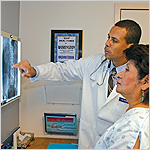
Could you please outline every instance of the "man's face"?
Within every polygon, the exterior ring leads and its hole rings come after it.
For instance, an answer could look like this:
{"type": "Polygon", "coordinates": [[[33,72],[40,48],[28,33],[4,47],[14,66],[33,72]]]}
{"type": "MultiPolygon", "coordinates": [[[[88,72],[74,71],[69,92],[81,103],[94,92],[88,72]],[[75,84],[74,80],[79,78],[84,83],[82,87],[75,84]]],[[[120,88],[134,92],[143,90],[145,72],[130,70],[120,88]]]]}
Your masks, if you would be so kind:
{"type": "Polygon", "coordinates": [[[117,26],[113,26],[108,34],[108,38],[105,44],[105,49],[104,47],[105,52],[105,56],[106,58],[111,60],[115,62],[116,61],[122,61],[122,59],[125,59],[125,56],[123,52],[125,49],[130,47],[131,45],[132,44],[127,44],[125,39],[126,35],[127,32],[125,28],[122,28],[117,26]]]}

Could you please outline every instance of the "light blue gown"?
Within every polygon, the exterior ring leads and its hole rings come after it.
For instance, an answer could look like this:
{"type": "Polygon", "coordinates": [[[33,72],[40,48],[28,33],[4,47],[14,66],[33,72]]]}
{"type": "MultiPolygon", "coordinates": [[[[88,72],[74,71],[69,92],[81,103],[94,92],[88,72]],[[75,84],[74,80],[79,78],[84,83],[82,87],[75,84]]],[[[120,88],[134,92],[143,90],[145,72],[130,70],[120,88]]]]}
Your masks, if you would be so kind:
{"type": "Polygon", "coordinates": [[[120,119],[109,128],[106,131],[100,138],[97,142],[95,149],[133,149],[134,146],[139,135],[140,143],[140,149],[149,149],[149,109],[143,108],[134,108],[132,109],[131,109],[124,114],[123,115],[120,119]]]}

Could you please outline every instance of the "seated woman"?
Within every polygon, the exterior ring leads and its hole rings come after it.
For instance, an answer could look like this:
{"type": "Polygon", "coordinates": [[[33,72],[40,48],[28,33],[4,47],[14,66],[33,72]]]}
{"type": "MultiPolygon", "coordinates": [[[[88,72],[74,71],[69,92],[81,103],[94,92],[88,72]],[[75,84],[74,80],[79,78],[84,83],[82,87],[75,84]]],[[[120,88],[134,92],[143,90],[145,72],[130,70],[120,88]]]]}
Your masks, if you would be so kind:
{"type": "Polygon", "coordinates": [[[149,45],[134,45],[124,51],[124,52],[128,61],[127,65],[125,70],[117,75],[118,80],[117,85],[116,91],[120,93],[125,97],[129,104],[129,107],[124,115],[115,123],[109,128],[106,131],[101,137],[98,141],[95,147],[95,149],[149,149],[149,45]]]}

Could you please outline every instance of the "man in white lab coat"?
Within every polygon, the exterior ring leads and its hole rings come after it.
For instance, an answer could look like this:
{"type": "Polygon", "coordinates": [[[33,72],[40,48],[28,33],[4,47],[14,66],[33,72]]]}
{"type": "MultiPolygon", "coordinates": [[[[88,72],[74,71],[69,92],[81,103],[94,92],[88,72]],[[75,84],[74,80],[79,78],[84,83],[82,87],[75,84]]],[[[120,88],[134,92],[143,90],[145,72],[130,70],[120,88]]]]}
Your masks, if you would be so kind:
{"type": "Polygon", "coordinates": [[[81,107],[81,114],[79,132],[79,148],[84,149],[92,149],[95,145],[100,136],[105,132],[108,127],[112,125],[115,121],[119,119],[121,115],[125,112],[128,106],[127,102],[121,95],[116,92],[116,83],[117,79],[114,75],[113,88],[112,92],[108,96],[108,80],[113,68],[115,67],[117,72],[116,74],[124,70],[126,65],[127,61],[122,51],[134,44],[139,42],[141,35],[141,29],[139,25],[135,22],[131,20],[124,20],[118,22],[113,26],[108,34],[108,38],[105,44],[104,50],[105,54],[97,54],[87,57],[81,59],[76,61],[67,61],[64,63],[50,63],[33,67],[26,60],[14,65],[13,68],[20,68],[22,75],[26,77],[31,77],[31,81],[43,80],[62,81],[66,81],[83,80],[82,102],[81,107]]]}

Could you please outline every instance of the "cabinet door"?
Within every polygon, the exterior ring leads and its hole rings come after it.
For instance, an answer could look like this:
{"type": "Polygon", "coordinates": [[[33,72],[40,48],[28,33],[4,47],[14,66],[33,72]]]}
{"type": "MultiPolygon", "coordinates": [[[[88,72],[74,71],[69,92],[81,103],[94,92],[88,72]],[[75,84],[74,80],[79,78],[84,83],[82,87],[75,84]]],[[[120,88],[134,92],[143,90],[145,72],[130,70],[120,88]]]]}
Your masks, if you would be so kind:
{"type": "Polygon", "coordinates": [[[133,3],[135,4],[129,3],[116,3],[115,6],[115,22],[120,21],[118,20],[128,19],[132,19],[137,22],[141,26],[142,32],[141,41],[140,39],[140,44],[149,44],[149,3],[133,3]]]}

